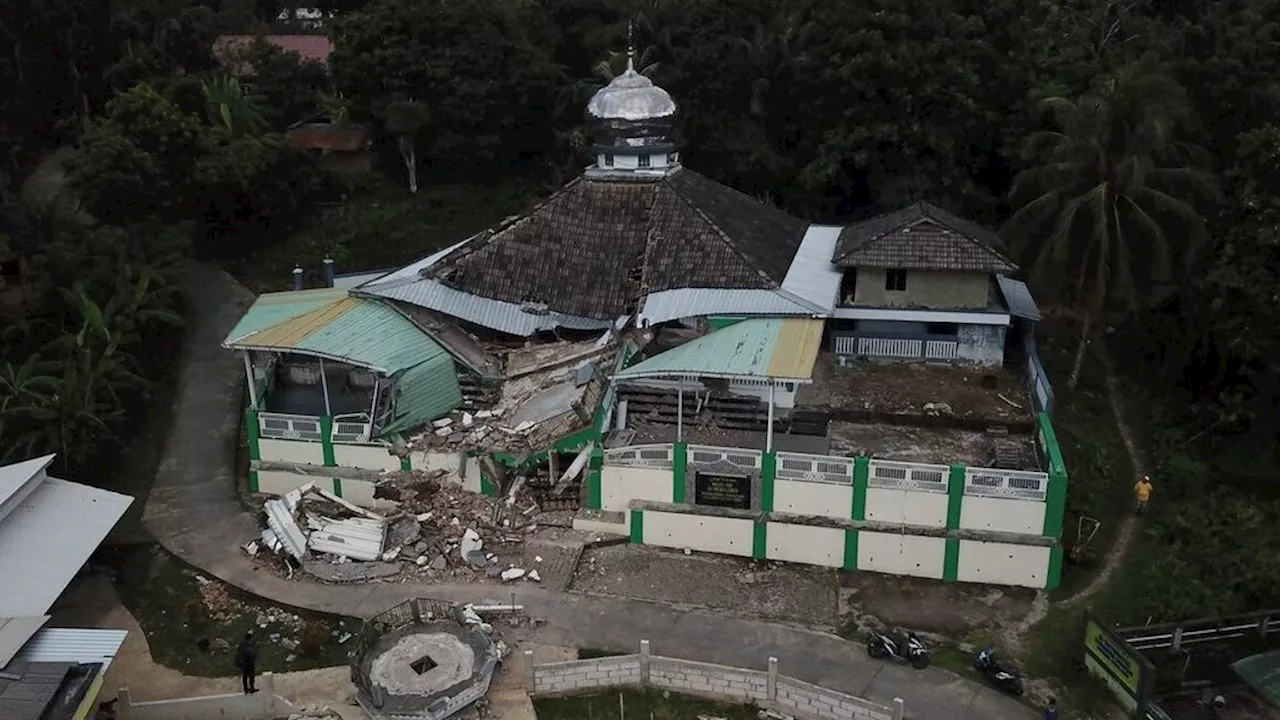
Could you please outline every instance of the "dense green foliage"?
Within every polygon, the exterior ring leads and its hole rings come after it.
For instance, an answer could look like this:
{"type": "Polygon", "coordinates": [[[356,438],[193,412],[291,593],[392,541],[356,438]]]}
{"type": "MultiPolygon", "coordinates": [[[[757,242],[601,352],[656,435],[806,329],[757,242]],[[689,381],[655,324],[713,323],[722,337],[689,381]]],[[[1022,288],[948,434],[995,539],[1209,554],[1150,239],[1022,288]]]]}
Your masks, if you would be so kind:
{"type": "MultiPolygon", "coordinates": [[[[44,318],[7,327],[0,386],[0,444],[12,455],[55,450],[81,467],[116,436],[147,391],[151,338],[173,323],[178,270],[193,254],[284,278],[288,264],[334,255],[346,270],[385,266],[427,252],[520,204],[514,188],[557,185],[586,163],[582,112],[587,96],[619,68],[630,22],[641,69],[670,91],[681,106],[686,162],[694,169],[811,219],[842,223],[924,198],[1003,230],[1044,306],[1072,322],[1073,345],[1054,379],[1085,377],[1078,391],[1091,393],[1085,339],[1104,339],[1163,410],[1145,413],[1159,465],[1143,565],[1113,608],[1126,619],[1248,609],[1275,595],[1278,571],[1258,559],[1280,522],[1275,486],[1280,450],[1280,325],[1280,126],[1280,5],[1271,0],[873,0],[850,4],[789,0],[325,0],[323,29],[335,43],[329,71],[259,41],[220,66],[211,47],[218,33],[266,33],[279,13],[302,5],[274,0],[118,0],[112,3],[0,1],[0,188],[7,238],[0,251],[32,257],[57,287],[44,318]],[[387,182],[338,180],[281,135],[296,122],[318,119],[367,125],[387,182]],[[70,145],[66,189],[36,202],[18,191],[42,159],[70,145]]],[[[1096,442],[1081,425],[1072,459],[1084,478],[1070,499],[1074,512],[1101,512],[1106,482],[1129,485],[1113,442],[1096,442]]]]}

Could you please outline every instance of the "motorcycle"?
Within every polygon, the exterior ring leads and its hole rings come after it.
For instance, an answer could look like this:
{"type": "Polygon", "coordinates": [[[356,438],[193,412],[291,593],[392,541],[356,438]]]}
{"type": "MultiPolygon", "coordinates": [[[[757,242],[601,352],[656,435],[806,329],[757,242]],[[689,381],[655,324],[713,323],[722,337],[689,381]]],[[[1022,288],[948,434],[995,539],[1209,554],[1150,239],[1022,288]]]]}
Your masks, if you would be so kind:
{"type": "Polygon", "coordinates": [[[1024,692],[1021,676],[1017,669],[999,664],[995,658],[995,648],[987,647],[975,655],[973,662],[974,669],[985,676],[996,688],[1019,698],[1024,692]]]}
{"type": "Polygon", "coordinates": [[[877,659],[889,658],[896,661],[909,663],[913,667],[917,669],[925,669],[929,664],[930,660],[929,651],[915,633],[909,632],[901,639],[892,637],[888,634],[872,631],[868,637],[867,650],[870,656],[877,659]]]}

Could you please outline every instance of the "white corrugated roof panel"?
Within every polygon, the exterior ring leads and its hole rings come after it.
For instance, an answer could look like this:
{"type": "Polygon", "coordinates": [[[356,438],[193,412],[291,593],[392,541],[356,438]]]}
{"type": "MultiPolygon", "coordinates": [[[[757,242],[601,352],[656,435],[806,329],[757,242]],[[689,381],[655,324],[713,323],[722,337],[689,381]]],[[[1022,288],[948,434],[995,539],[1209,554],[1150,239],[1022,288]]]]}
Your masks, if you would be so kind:
{"type": "Polygon", "coordinates": [[[753,290],[701,288],[683,288],[656,292],[645,297],[638,319],[641,326],[646,323],[653,325],[683,318],[725,315],[801,316],[808,317],[822,314],[823,310],[808,304],[798,297],[790,297],[777,291],[757,289],[753,290]]]}
{"type": "Polygon", "coordinates": [[[92,664],[101,663],[105,672],[129,634],[127,630],[98,629],[49,628],[37,632],[15,657],[18,661],[35,662],[92,664]]]}
{"type": "Polygon", "coordinates": [[[471,237],[429,255],[418,261],[365,282],[362,288],[373,292],[376,287],[384,287],[417,281],[421,276],[422,271],[433,266],[453,251],[463,246],[477,235],[471,237]]]}
{"type": "Polygon", "coordinates": [[[55,456],[51,454],[17,463],[0,467],[0,520],[4,517],[46,479],[46,469],[55,456]]]}
{"type": "Polygon", "coordinates": [[[832,263],[842,226],[810,225],[805,234],[782,284],[781,289],[825,310],[827,314],[832,312],[837,302],[842,279],[842,270],[832,263]]]}
{"type": "Polygon", "coordinates": [[[997,282],[1011,315],[1034,321],[1040,320],[1042,315],[1028,287],[1025,283],[1003,275],[997,275],[997,282]]]}
{"type": "Polygon", "coordinates": [[[0,668],[4,668],[50,618],[46,615],[26,618],[0,618],[0,668]]]}
{"type": "Polygon", "coordinates": [[[0,617],[31,617],[45,614],[134,500],[129,496],[50,477],[29,494],[0,524],[0,577],[11,581],[0,584],[0,617]]]}
{"type": "Polygon", "coordinates": [[[367,518],[354,518],[345,520],[328,522],[321,529],[313,531],[308,538],[308,545],[311,550],[318,553],[329,553],[343,556],[356,560],[374,561],[382,555],[386,522],[367,518]]]}

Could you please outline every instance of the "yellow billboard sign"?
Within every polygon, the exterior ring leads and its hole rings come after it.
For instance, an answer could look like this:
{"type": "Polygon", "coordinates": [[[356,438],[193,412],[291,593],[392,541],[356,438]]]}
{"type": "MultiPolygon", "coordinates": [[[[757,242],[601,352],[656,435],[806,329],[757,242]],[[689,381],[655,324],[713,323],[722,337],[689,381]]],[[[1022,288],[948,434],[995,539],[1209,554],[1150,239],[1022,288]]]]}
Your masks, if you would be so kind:
{"type": "Polygon", "coordinates": [[[1140,695],[1142,667],[1139,662],[1119,641],[1112,639],[1111,635],[1093,619],[1088,620],[1085,635],[1085,649],[1089,659],[1115,682],[1110,684],[1119,684],[1135,701],[1140,695]]]}

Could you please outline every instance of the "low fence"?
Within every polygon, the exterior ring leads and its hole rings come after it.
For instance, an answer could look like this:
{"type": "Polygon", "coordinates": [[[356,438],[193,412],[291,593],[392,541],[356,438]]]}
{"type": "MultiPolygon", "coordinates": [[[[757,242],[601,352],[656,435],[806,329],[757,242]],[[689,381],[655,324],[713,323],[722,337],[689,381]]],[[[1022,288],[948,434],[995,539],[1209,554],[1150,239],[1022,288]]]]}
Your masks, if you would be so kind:
{"type": "Polygon", "coordinates": [[[381,637],[413,624],[449,617],[453,606],[447,602],[418,598],[405,601],[382,612],[364,621],[356,638],[356,643],[351,653],[350,660],[351,680],[361,692],[371,692],[375,685],[362,668],[365,657],[381,637]]]}
{"type": "Polygon", "coordinates": [[[123,687],[117,692],[116,717],[120,720],[225,720],[229,718],[241,718],[245,720],[271,720],[290,716],[295,710],[287,700],[275,694],[275,678],[271,672],[262,674],[257,680],[258,694],[239,693],[191,697],[157,701],[137,702],[133,701],[128,687],[123,687]]]}
{"type": "Polygon", "coordinates": [[[697,445],[688,445],[688,459],[690,463],[710,465],[722,463],[749,470],[757,470],[761,468],[761,461],[762,453],[758,450],[697,445]]]}
{"type": "Polygon", "coordinates": [[[264,438],[294,440],[303,440],[319,442],[322,438],[321,423],[320,417],[268,412],[259,412],[258,417],[260,436],[264,438]]]}
{"type": "Polygon", "coordinates": [[[335,443],[370,443],[372,432],[372,424],[367,414],[362,413],[347,415],[341,415],[333,417],[333,426],[330,439],[335,443]]]}
{"type": "Polygon", "coordinates": [[[952,336],[899,337],[867,336],[855,334],[836,334],[832,337],[831,348],[835,355],[947,361],[958,359],[959,342],[952,336]]]}
{"type": "Polygon", "coordinates": [[[935,493],[946,493],[948,489],[949,467],[944,465],[936,465],[871,459],[869,466],[868,486],[889,489],[916,490],[935,493]]]}
{"type": "Polygon", "coordinates": [[[671,468],[673,463],[673,446],[669,444],[636,445],[604,451],[604,463],[609,465],[635,467],[671,468]]]}
{"type": "Polygon", "coordinates": [[[1042,502],[1046,499],[1048,477],[1046,473],[988,468],[965,467],[965,495],[971,495],[1019,499],[1042,502]]]}
{"type": "Polygon", "coordinates": [[[767,672],[651,655],[648,640],[642,640],[638,654],[534,665],[531,651],[525,650],[526,688],[532,696],[565,695],[617,687],[651,687],[721,700],[755,704],[763,708],[819,720],[902,720],[904,716],[904,701],[895,697],[891,706],[887,706],[780,675],[777,658],[769,657],[767,672]]]}
{"type": "Polygon", "coordinates": [[[1038,355],[1033,334],[1028,334],[1024,342],[1028,372],[1032,394],[1038,411],[1052,414],[1054,405],[1055,396],[1046,371],[1038,355]]]}
{"type": "Polygon", "coordinates": [[[777,456],[776,479],[803,482],[820,482],[838,484],[853,484],[854,458],[779,452],[777,456]]]}

